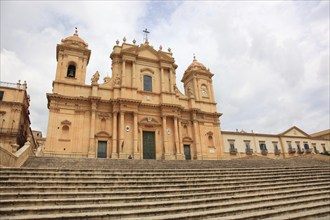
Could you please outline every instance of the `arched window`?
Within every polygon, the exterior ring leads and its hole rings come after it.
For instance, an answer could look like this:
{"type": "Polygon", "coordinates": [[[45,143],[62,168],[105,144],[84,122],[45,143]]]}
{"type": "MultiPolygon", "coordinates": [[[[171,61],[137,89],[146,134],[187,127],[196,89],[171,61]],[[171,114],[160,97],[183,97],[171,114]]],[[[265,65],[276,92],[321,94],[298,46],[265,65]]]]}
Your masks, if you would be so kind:
{"type": "Polygon", "coordinates": [[[143,79],[144,85],[144,91],[152,92],[152,77],[147,75],[144,75],[143,79]]]}
{"type": "Polygon", "coordinates": [[[213,136],[211,135],[209,135],[208,138],[208,146],[214,146],[213,140],[213,136]]]}
{"type": "Polygon", "coordinates": [[[76,68],[76,66],[72,64],[71,63],[68,67],[67,72],[67,77],[74,78],[75,78],[76,68]]]}
{"type": "Polygon", "coordinates": [[[68,125],[64,125],[62,128],[62,136],[61,134],[62,138],[63,139],[69,139],[69,126],[68,125]]]}

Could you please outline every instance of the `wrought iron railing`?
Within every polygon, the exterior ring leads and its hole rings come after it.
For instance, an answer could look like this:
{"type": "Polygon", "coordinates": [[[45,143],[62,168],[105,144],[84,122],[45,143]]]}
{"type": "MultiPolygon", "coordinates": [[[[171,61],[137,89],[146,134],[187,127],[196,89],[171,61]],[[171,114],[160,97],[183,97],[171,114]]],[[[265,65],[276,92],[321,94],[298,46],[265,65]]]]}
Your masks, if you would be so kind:
{"type": "Polygon", "coordinates": [[[230,148],[230,154],[237,154],[237,148],[230,148]]]}
{"type": "Polygon", "coordinates": [[[262,151],[261,149],[261,154],[263,155],[267,155],[268,154],[268,150],[267,149],[263,149],[262,151]]]}
{"type": "Polygon", "coordinates": [[[296,149],[294,148],[289,148],[288,150],[289,154],[293,154],[296,153],[296,149]]]}
{"type": "Polygon", "coordinates": [[[277,149],[276,151],[275,149],[275,155],[280,155],[281,154],[281,150],[277,149]]]}
{"type": "Polygon", "coordinates": [[[245,151],[247,155],[252,155],[253,153],[253,149],[246,149],[245,151]]]}

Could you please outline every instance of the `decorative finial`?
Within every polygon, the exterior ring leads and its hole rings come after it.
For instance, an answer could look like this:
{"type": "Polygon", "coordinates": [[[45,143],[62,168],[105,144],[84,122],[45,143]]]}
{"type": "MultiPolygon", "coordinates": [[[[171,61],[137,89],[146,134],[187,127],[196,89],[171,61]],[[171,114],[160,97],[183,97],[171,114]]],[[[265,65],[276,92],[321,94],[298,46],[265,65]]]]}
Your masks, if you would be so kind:
{"type": "Polygon", "coordinates": [[[119,40],[117,38],[116,42],[117,46],[119,44],[119,40]]]}
{"type": "Polygon", "coordinates": [[[145,30],[142,31],[145,33],[145,43],[148,43],[148,34],[150,33],[147,29],[146,27],[145,30]]]}
{"type": "Polygon", "coordinates": [[[136,44],[136,40],[134,38],[133,40],[133,44],[135,45],[136,44]]]}
{"type": "Polygon", "coordinates": [[[126,37],[124,36],[123,41],[125,44],[126,40],[126,37]]]}
{"type": "Polygon", "coordinates": [[[159,47],[160,52],[161,51],[163,47],[162,46],[161,44],[159,47]]]}
{"type": "Polygon", "coordinates": [[[78,35],[78,31],[76,26],[75,28],[75,34],[73,35],[78,35]]]}
{"type": "Polygon", "coordinates": [[[171,48],[168,48],[168,52],[171,53],[171,48]]]}
{"type": "Polygon", "coordinates": [[[193,61],[197,61],[196,58],[195,53],[193,53],[193,61]]]}

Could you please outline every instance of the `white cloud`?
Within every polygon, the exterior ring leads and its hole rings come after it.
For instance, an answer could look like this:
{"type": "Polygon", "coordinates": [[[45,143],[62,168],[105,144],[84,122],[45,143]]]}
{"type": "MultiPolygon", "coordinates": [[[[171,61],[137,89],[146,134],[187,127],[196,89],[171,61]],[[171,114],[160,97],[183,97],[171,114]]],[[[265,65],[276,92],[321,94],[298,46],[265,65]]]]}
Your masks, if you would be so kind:
{"type": "Polygon", "coordinates": [[[10,2],[1,2],[1,80],[15,82],[19,79],[27,79],[31,98],[31,115],[33,128],[45,131],[47,116],[46,92],[51,92],[51,83],[54,79],[56,66],[55,49],[60,40],[72,34],[76,25],[80,36],[88,43],[92,53],[90,63],[87,70],[87,83],[94,72],[99,69],[101,78],[110,73],[111,62],[109,55],[117,39],[121,40],[125,36],[129,42],[135,38],[139,44],[143,41],[142,29],[147,28],[151,31],[149,38],[150,43],[157,49],[161,44],[165,50],[170,47],[178,65],[177,74],[177,83],[182,92],[182,85],[180,81],[185,70],[192,61],[194,52],[199,61],[211,69],[214,74],[213,80],[219,111],[225,113],[221,118],[221,125],[224,130],[244,129],[262,132],[279,133],[296,124],[307,132],[315,132],[329,127],[329,1],[313,1],[229,2],[225,1],[197,2],[192,1],[182,2],[177,1],[165,2],[74,2],[10,2]]]}

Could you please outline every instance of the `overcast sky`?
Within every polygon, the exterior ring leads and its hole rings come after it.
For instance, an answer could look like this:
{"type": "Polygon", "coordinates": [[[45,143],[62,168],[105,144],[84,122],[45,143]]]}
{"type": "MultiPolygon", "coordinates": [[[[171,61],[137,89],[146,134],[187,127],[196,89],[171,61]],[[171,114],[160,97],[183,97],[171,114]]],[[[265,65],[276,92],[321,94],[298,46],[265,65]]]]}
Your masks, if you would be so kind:
{"type": "Polygon", "coordinates": [[[214,73],[213,82],[218,111],[222,113],[221,128],[228,131],[241,130],[277,134],[295,125],[308,133],[312,133],[329,128],[329,1],[206,1],[169,2],[141,1],[104,1],[96,2],[82,1],[1,1],[1,81],[10,82],[27,81],[28,92],[31,97],[30,116],[33,130],[41,130],[46,135],[48,116],[46,93],[52,93],[52,82],[55,78],[56,64],[56,45],[64,38],[74,34],[74,27],[78,26],[79,36],[87,42],[92,52],[87,71],[86,83],[90,84],[91,75],[98,70],[102,79],[107,75],[111,76],[111,61],[109,56],[117,38],[121,43],[124,35],[129,43],[136,39],[138,44],[143,42],[143,29],[150,29],[149,42],[157,50],[161,44],[164,49],[171,48],[178,67],[176,72],[179,89],[183,91],[181,79],[185,70],[192,61],[193,55],[214,73]]]}

